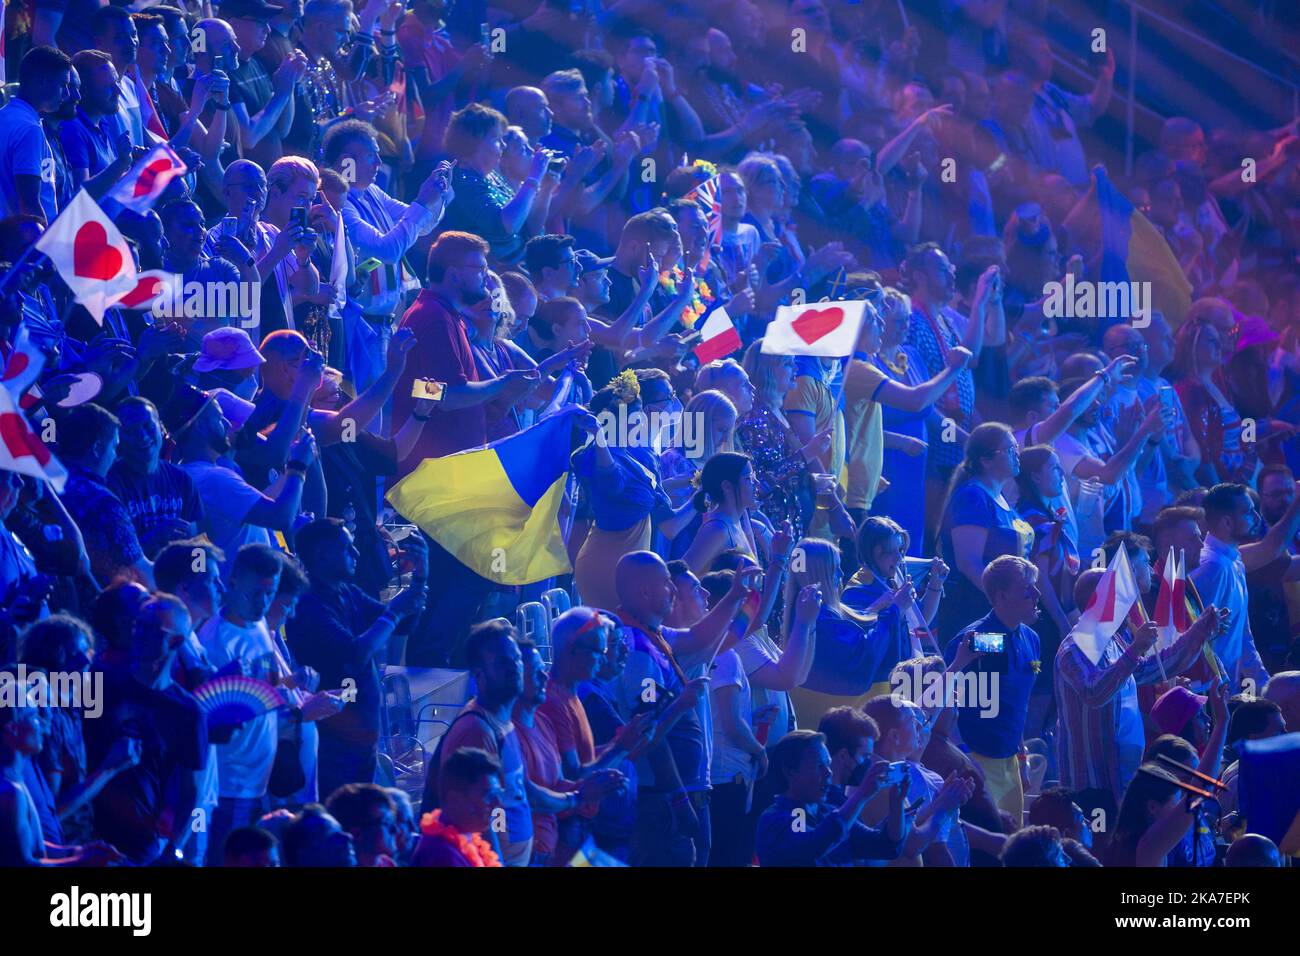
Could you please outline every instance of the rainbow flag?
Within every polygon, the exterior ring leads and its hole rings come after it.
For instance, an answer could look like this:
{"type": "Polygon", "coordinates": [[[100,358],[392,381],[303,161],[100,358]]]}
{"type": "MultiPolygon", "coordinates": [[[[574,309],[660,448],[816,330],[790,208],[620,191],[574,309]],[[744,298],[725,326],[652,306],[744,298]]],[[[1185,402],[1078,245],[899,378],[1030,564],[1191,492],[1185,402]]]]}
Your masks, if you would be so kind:
{"type": "Polygon", "coordinates": [[[571,571],[560,523],[568,476],[574,415],[579,409],[574,405],[528,428],[482,448],[425,460],[388,492],[387,499],[394,508],[479,575],[501,585],[514,586],[530,584],[571,571]]]}

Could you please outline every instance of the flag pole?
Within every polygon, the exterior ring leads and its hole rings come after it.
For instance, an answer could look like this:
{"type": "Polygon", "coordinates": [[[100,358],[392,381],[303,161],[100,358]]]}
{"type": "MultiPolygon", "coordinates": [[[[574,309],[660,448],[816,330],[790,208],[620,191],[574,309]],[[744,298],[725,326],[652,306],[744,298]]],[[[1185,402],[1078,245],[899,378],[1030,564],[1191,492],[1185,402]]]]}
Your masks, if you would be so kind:
{"type": "MultiPolygon", "coordinates": [[[[1202,654],[1212,670],[1220,680],[1227,680],[1226,672],[1211,646],[1211,642],[1207,641],[1202,647],[1202,654]]],[[[1187,586],[1200,609],[1199,616],[1204,613],[1206,606],[1189,574],[1184,580],[1187,586]]]]}
{"type": "Polygon", "coordinates": [[[11,264],[9,269],[0,280],[0,290],[2,290],[17,273],[19,269],[30,257],[35,248],[35,243],[25,248],[16,261],[11,264]]]}

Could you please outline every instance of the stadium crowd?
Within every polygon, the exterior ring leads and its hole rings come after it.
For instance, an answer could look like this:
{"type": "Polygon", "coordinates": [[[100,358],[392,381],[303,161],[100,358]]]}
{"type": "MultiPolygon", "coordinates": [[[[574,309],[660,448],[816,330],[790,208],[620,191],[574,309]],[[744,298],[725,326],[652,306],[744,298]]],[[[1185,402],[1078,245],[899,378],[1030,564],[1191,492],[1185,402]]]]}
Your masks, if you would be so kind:
{"type": "Polygon", "coordinates": [[[179,0],[130,6],[93,0],[8,0],[8,98],[0,113],[0,341],[9,404],[0,416],[0,664],[61,690],[38,703],[25,690],[0,706],[0,865],[547,866],[581,859],[644,866],[1279,866],[1285,855],[1247,819],[1237,799],[1249,742],[1300,732],[1300,368],[1300,153],[1297,129],[1212,128],[1173,116],[1126,176],[1092,169],[1094,133],[1112,98],[1114,51],[1097,51],[1089,89],[1057,86],[1040,2],[953,0],[926,30],[906,20],[905,3],[838,0],[286,0],[179,0]],[[516,437],[561,418],[569,443],[558,519],[570,572],[510,585],[493,573],[534,559],[503,548],[502,568],[477,566],[426,522],[390,508],[384,493],[435,460],[516,437]],[[99,322],[33,245],[81,191],[103,206],[143,272],[181,275],[190,294],[176,315],[112,305],[99,322]],[[395,775],[384,679],[388,665],[469,670],[473,694],[414,776],[395,775]],[[1147,286],[1147,308],[1052,308],[1054,289],[1094,287],[1107,276],[1107,217],[1116,203],[1174,268],[1147,286]],[[851,356],[764,353],[779,307],[865,302],[851,356]],[[166,140],[188,167],[143,214],[107,195],[151,147],[166,140]],[[277,707],[221,721],[205,689],[273,687],[277,707]],[[573,599],[536,640],[516,629],[515,607],[559,586],[573,599]],[[1132,581],[1137,600],[1094,648],[1098,607],[1132,581]],[[729,354],[698,356],[721,309],[739,337],[729,354]],[[1182,566],[1173,633],[1154,619],[1182,566]],[[603,420],[668,423],[612,432],[603,420]]]}

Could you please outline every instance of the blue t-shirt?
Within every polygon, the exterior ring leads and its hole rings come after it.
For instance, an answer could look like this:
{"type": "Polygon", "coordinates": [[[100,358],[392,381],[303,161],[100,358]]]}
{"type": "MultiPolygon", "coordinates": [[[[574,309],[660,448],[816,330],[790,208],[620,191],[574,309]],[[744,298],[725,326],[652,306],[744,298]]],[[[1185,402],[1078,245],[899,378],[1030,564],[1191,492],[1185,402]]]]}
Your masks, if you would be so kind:
{"type": "Polygon", "coordinates": [[[39,191],[40,205],[48,221],[52,222],[58,213],[55,181],[52,175],[42,175],[46,172],[53,173],[55,160],[53,152],[36,110],[19,96],[14,96],[0,111],[0,218],[15,215],[19,212],[15,175],[37,176],[40,180],[39,191]]]}
{"type": "Polygon", "coordinates": [[[117,117],[103,117],[94,122],[79,108],[75,117],[60,124],[60,139],[69,167],[74,170],[85,169],[92,178],[116,161],[117,155],[112,137],[118,132],[117,117]]]}
{"type": "Polygon", "coordinates": [[[951,663],[961,642],[967,634],[978,632],[1006,634],[1005,651],[998,654],[985,653],[963,669],[963,673],[996,674],[996,685],[990,677],[987,686],[996,696],[994,705],[982,709],[978,701],[960,701],[967,706],[957,707],[959,729],[964,743],[973,753],[992,758],[1007,758],[1017,753],[1022,741],[1029,703],[1041,663],[1040,641],[1036,632],[1024,625],[1009,630],[998,618],[995,612],[991,612],[960,632],[945,648],[945,662],[951,663]]]}
{"type": "Polygon", "coordinates": [[[1028,558],[1033,541],[1033,529],[1014,509],[1002,505],[977,483],[969,480],[954,491],[942,524],[941,544],[944,560],[953,570],[953,577],[979,590],[982,584],[966,580],[957,563],[952,537],[953,528],[963,526],[975,526],[987,529],[988,533],[983,553],[979,559],[984,567],[995,558],[1004,555],[1013,555],[1028,558]]]}

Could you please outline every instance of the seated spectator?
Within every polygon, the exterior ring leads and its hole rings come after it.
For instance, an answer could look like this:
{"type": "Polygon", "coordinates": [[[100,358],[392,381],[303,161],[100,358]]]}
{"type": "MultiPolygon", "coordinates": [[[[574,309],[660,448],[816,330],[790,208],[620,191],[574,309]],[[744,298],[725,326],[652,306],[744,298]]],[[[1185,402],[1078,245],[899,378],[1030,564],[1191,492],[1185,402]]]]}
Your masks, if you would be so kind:
{"type": "Polygon", "coordinates": [[[272,868],[281,866],[280,860],[279,843],[272,834],[257,826],[244,826],[231,831],[228,835],[224,844],[222,865],[226,867],[259,868],[272,868]]]}
{"type": "Polygon", "coordinates": [[[384,789],[372,783],[348,783],[334,791],[325,802],[325,808],[351,837],[357,860],[359,867],[396,867],[397,829],[396,808],[384,789]]]}
{"type": "Polygon", "coordinates": [[[910,779],[906,774],[892,783],[890,765],[883,761],[873,764],[857,783],[847,788],[842,802],[838,807],[829,802],[833,766],[824,734],[799,729],[784,736],[774,749],[771,770],[783,783],[772,806],[761,816],[755,843],[760,866],[820,866],[859,865],[868,860],[889,860],[897,857],[910,829],[903,808],[910,779]],[[857,820],[866,801],[883,789],[889,789],[888,821],[883,829],[875,830],[857,820]]]}

